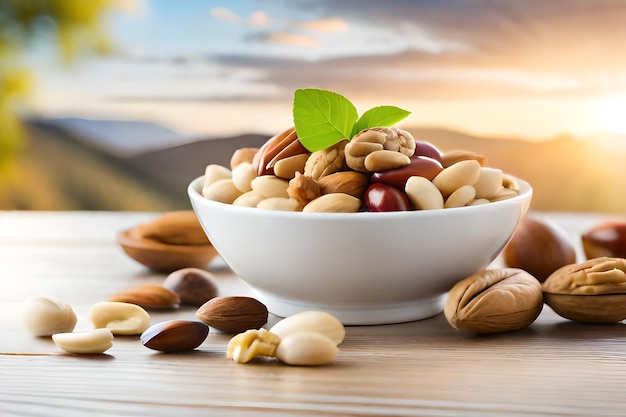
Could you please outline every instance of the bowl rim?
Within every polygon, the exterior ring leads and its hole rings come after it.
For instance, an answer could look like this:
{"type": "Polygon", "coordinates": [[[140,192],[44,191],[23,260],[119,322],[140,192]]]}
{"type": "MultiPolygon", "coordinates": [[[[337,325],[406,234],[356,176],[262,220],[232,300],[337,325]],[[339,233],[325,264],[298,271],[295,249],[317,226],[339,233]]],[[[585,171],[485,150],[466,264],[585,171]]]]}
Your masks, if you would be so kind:
{"type": "Polygon", "coordinates": [[[335,218],[343,220],[352,219],[375,219],[412,217],[425,217],[445,215],[450,215],[454,213],[465,212],[469,214],[471,212],[484,210],[488,207],[495,208],[504,205],[510,205],[516,203],[524,203],[526,200],[529,207],[533,193],[533,189],[530,183],[517,177],[507,174],[510,177],[514,179],[519,186],[520,190],[518,195],[510,198],[479,205],[430,210],[417,210],[382,212],[331,213],[327,212],[311,212],[268,210],[259,210],[253,207],[238,206],[204,198],[201,193],[202,186],[204,179],[204,175],[197,177],[190,182],[187,188],[188,195],[192,201],[196,201],[210,206],[223,207],[229,207],[228,210],[239,211],[243,213],[249,213],[253,212],[263,216],[269,217],[278,216],[282,218],[304,218],[308,219],[317,218],[315,219],[324,218],[328,219],[335,218]]]}

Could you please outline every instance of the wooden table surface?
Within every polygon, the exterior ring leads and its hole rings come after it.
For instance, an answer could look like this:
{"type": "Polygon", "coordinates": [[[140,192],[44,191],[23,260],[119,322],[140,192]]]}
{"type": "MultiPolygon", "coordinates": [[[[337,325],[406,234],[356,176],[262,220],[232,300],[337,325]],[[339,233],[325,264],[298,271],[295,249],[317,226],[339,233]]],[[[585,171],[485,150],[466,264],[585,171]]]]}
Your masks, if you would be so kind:
{"type": "MultiPolygon", "coordinates": [[[[91,329],[87,316],[89,307],[118,291],[145,283],[161,283],[165,275],[151,272],[125,255],[115,241],[116,232],[157,216],[151,213],[69,212],[0,212],[0,416],[229,416],[238,415],[283,416],[325,415],[430,416],[532,416],[626,416],[626,327],[622,325],[582,325],[562,319],[546,307],[531,328],[512,333],[478,337],[460,333],[450,328],[442,314],[427,320],[395,325],[349,327],[336,365],[322,367],[292,367],[269,361],[244,365],[225,359],[228,336],[213,330],[197,351],[179,354],[161,354],[143,347],[137,337],[117,337],[112,348],[103,355],[65,355],[47,338],[33,337],[22,328],[20,320],[24,299],[34,295],[53,295],[72,305],[79,318],[76,330],[91,329]]],[[[609,217],[595,214],[532,213],[560,224],[580,250],[579,233],[609,217]]],[[[250,294],[250,290],[219,259],[208,266],[220,284],[221,295],[250,294]]],[[[195,308],[182,308],[173,312],[151,312],[153,322],[174,318],[195,319],[195,308]]]]}

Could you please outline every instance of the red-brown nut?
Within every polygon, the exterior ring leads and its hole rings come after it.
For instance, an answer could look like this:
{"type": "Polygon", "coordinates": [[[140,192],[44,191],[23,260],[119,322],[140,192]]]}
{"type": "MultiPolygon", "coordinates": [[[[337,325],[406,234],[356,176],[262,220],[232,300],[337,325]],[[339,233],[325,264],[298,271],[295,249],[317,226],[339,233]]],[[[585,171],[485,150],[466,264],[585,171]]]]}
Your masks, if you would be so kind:
{"type": "Polygon", "coordinates": [[[443,168],[440,162],[432,158],[425,156],[414,156],[410,158],[410,164],[406,166],[399,168],[374,173],[371,177],[371,182],[378,182],[394,186],[403,190],[409,177],[414,176],[420,176],[432,181],[443,169],[443,168]]]}
{"type": "Polygon", "coordinates": [[[519,268],[526,271],[542,282],[546,280],[548,276],[561,267],[576,262],[576,250],[561,229],[555,225],[526,216],[519,224],[512,238],[503,251],[503,259],[506,266],[513,268],[519,268]]]}
{"type": "Polygon", "coordinates": [[[411,205],[407,196],[405,193],[390,185],[379,183],[373,183],[366,191],[364,197],[364,204],[370,212],[406,211],[411,209],[411,205]]]}
{"type": "Polygon", "coordinates": [[[155,324],[150,327],[141,334],[140,339],[143,345],[151,349],[163,352],[180,352],[193,350],[202,344],[206,338],[209,332],[209,327],[204,323],[198,321],[178,320],[172,320],[155,324]]]}
{"type": "Polygon", "coordinates": [[[586,232],[581,236],[583,247],[585,254],[588,259],[603,257],[626,258],[626,221],[609,221],[597,225],[586,232]]]}
{"type": "Polygon", "coordinates": [[[424,141],[416,140],[416,145],[413,157],[419,156],[423,156],[428,157],[434,159],[440,163],[441,163],[442,159],[442,152],[434,145],[429,142],[424,141]]]}

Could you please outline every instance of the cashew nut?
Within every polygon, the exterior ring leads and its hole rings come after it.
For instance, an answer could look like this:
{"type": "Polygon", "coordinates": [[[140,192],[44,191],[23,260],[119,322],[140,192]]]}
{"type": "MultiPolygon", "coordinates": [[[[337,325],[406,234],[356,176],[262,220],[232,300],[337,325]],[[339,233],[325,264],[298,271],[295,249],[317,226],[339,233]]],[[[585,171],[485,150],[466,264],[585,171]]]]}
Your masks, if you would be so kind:
{"type": "Polygon", "coordinates": [[[138,305],[124,302],[114,302],[104,301],[93,304],[89,311],[90,319],[95,328],[108,328],[113,334],[122,335],[136,335],[140,334],[150,327],[150,317],[147,311],[138,305]]]}

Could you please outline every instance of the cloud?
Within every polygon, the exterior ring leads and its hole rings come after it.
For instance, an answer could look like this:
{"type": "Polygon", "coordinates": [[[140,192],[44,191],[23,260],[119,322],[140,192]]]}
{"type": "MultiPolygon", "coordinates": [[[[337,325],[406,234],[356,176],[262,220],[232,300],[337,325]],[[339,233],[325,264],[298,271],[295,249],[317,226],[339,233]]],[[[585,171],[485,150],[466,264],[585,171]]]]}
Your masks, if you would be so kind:
{"type": "Polygon", "coordinates": [[[268,16],[265,12],[261,11],[254,11],[256,12],[252,13],[248,19],[248,23],[252,26],[265,26],[269,24],[270,20],[268,16]]]}
{"type": "Polygon", "coordinates": [[[272,33],[268,33],[264,38],[267,42],[280,44],[285,45],[304,47],[315,48],[320,46],[320,42],[316,38],[308,36],[291,33],[283,32],[276,32],[272,33]]]}
{"type": "Polygon", "coordinates": [[[295,22],[296,26],[307,29],[320,32],[344,32],[348,29],[348,25],[345,20],[338,18],[329,18],[325,19],[320,19],[305,21],[295,22]]]}
{"type": "Polygon", "coordinates": [[[229,9],[221,7],[210,8],[210,15],[219,20],[225,21],[225,22],[233,24],[238,24],[242,23],[242,18],[238,15],[233,12],[229,9]]]}
{"type": "MultiPolygon", "coordinates": [[[[436,2],[353,0],[315,2],[317,19],[272,19],[263,12],[257,12],[244,20],[226,8],[211,9],[214,17],[241,24],[255,22],[261,26],[272,21],[271,29],[249,29],[244,38],[246,42],[265,43],[260,47],[241,49],[230,55],[205,55],[200,58],[229,72],[247,68],[257,71],[249,84],[272,90],[275,96],[289,97],[294,89],[309,86],[332,89],[353,97],[378,97],[382,95],[414,100],[463,100],[501,98],[583,97],[602,94],[609,89],[626,91],[626,54],[619,53],[626,42],[626,1],[530,0],[519,2],[496,0],[480,3],[457,0],[440,0],[436,2]],[[294,46],[287,55],[281,45],[294,46]]],[[[302,0],[290,0],[291,14],[301,16],[292,9],[310,4],[302,0]]],[[[179,65],[188,62],[184,57],[177,57],[171,61],[179,65]]]]}
{"type": "Polygon", "coordinates": [[[212,17],[225,22],[237,25],[242,24],[252,26],[267,26],[270,22],[269,16],[263,11],[255,11],[247,18],[240,16],[227,8],[220,7],[210,8],[209,12],[212,17]]]}

